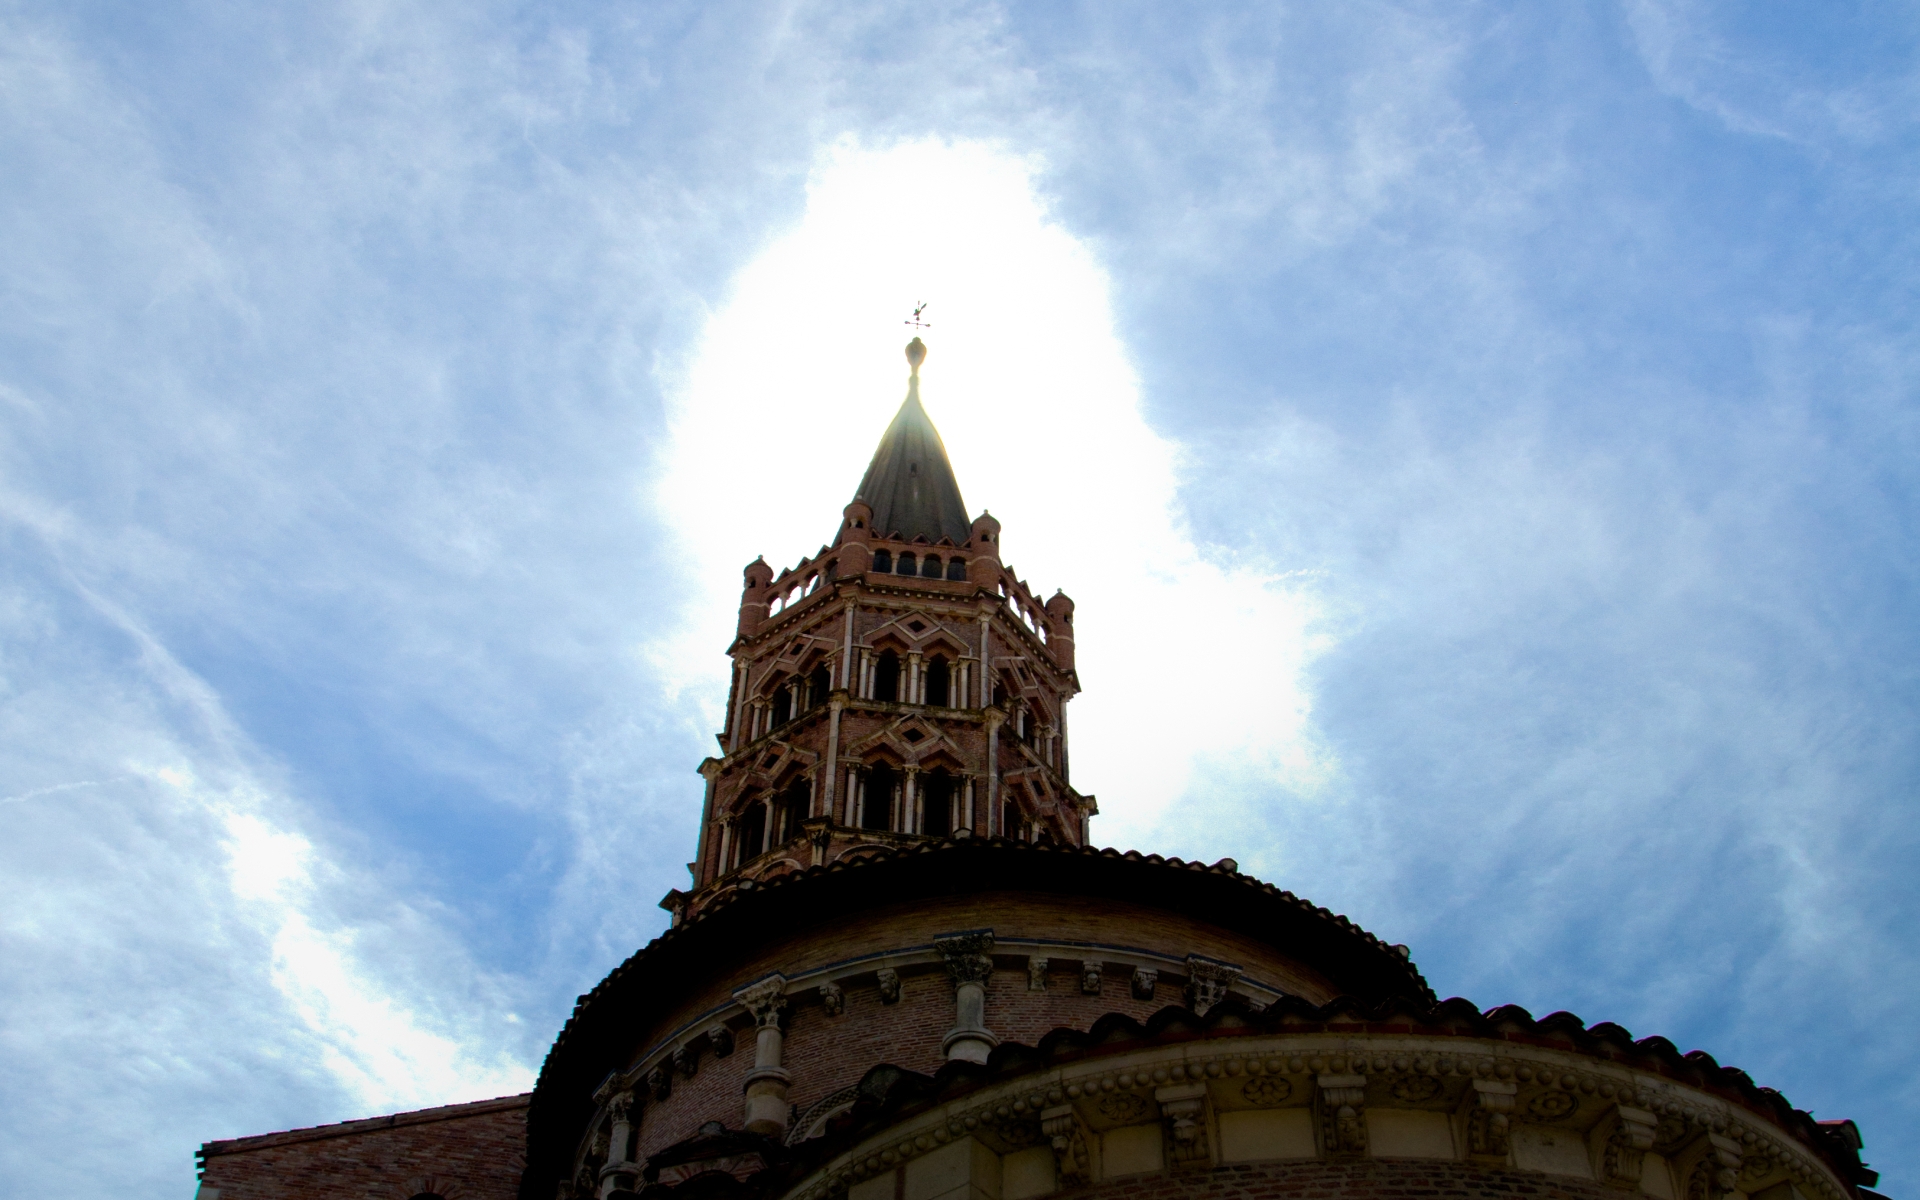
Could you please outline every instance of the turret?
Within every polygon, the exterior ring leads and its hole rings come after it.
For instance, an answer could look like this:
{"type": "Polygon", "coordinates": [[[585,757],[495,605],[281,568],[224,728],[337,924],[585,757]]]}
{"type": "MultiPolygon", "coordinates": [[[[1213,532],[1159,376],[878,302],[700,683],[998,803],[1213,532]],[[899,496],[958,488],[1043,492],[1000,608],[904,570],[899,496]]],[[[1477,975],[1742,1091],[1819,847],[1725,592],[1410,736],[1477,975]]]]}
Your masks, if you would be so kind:
{"type": "Polygon", "coordinates": [[[1074,646],[1072,622],[1075,603],[1062,591],[1057,590],[1053,597],[1046,602],[1045,609],[1048,620],[1048,636],[1047,645],[1059,667],[1065,671],[1074,671],[1074,646]]]}
{"type": "Polygon", "coordinates": [[[768,589],[775,575],[762,556],[757,558],[744,569],[744,588],[738,619],[737,636],[748,637],[758,632],[768,619],[770,608],[768,589]]]}
{"type": "Polygon", "coordinates": [[[973,521],[966,546],[970,553],[968,561],[968,580],[977,586],[993,589],[998,585],[1001,571],[1000,548],[999,544],[1001,524],[985,510],[973,521]]]}
{"type": "Polygon", "coordinates": [[[872,555],[869,540],[871,536],[872,507],[857,496],[843,511],[843,524],[835,543],[839,550],[838,558],[839,566],[837,573],[842,576],[858,576],[871,568],[872,555]]]}

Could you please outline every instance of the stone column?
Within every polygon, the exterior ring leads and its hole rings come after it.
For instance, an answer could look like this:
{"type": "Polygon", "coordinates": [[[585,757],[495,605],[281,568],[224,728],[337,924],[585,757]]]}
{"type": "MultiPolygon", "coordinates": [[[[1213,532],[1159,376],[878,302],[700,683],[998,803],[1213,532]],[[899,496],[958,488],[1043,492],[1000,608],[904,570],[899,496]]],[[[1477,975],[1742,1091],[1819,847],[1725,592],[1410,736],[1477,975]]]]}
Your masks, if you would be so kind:
{"type": "Polygon", "coordinates": [[[934,938],[935,946],[942,955],[956,990],[956,1025],[943,1039],[942,1050],[947,1059],[984,1063],[998,1039],[985,1026],[985,988],[992,969],[993,932],[988,929],[963,932],[934,938]]]}
{"type": "Polygon", "coordinates": [[[776,974],[734,993],[734,998],[742,1004],[753,1018],[757,1027],[754,1064],[746,1078],[744,1128],[749,1131],[777,1137],[785,1133],[790,1113],[788,1098],[790,1075],[782,1066],[783,1038],[781,1023],[786,1006],[784,977],[776,974]]]}
{"type": "Polygon", "coordinates": [[[611,1127],[608,1154],[599,1176],[599,1194],[603,1198],[640,1173],[640,1165],[630,1160],[633,1127],[631,1117],[634,1098],[631,1092],[622,1092],[612,1098],[609,1104],[611,1127]]]}
{"type": "Polygon", "coordinates": [[[854,687],[852,679],[852,641],[857,603],[849,602],[845,615],[841,661],[835,665],[840,679],[840,687],[851,691],[854,687]]]}
{"type": "Polygon", "coordinates": [[[987,731],[987,752],[986,773],[989,835],[996,832],[1003,837],[1011,836],[1010,832],[1004,829],[998,797],[998,782],[997,749],[998,729],[1004,717],[998,710],[987,708],[985,716],[987,731]]]}
{"type": "Polygon", "coordinates": [[[901,816],[900,827],[902,832],[919,833],[923,824],[919,810],[919,791],[917,784],[918,766],[914,764],[907,764],[903,767],[901,790],[901,816]]]}
{"type": "Polygon", "coordinates": [[[844,693],[836,691],[829,695],[829,734],[824,781],[824,798],[821,812],[831,819],[835,812],[837,769],[841,715],[845,702],[844,693]]]}
{"type": "Polygon", "coordinates": [[[907,687],[905,691],[907,702],[915,704],[924,704],[923,654],[918,651],[910,651],[908,656],[907,687]]]}
{"type": "Polygon", "coordinates": [[[736,669],[737,681],[735,685],[734,711],[727,750],[729,754],[743,743],[742,723],[746,719],[747,709],[747,693],[749,669],[747,664],[741,662],[736,669]]]}

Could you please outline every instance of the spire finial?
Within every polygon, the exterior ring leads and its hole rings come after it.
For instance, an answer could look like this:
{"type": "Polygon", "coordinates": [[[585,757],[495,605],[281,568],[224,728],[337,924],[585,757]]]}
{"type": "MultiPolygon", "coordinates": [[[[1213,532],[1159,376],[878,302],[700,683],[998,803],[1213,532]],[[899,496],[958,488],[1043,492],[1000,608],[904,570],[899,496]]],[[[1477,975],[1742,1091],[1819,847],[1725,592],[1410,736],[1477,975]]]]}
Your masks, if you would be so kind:
{"type": "Polygon", "coordinates": [[[906,348],[906,353],[913,377],[917,378],[918,370],[926,354],[926,348],[917,335],[917,331],[932,326],[923,320],[923,314],[929,303],[922,301],[915,306],[909,319],[903,322],[913,327],[916,331],[916,335],[906,348]]]}

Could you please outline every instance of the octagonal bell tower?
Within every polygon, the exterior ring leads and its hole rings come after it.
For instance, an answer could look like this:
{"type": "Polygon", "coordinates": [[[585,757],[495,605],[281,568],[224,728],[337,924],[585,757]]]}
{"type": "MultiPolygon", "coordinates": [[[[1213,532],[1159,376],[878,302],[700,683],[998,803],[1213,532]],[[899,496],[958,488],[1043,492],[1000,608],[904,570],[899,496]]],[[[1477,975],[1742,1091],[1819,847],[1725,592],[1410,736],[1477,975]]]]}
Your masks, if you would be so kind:
{"type": "Polygon", "coordinates": [[[707,794],[691,889],[663,899],[678,924],[721,895],[809,866],[931,839],[981,836],[1085,845],[1097,805],[1071,787],[1066,709],[1079,687],[1074,665],[1073,602],[1062,592],[1043,602],[1000,558],[1000,523],[985,512],[970,520],[942,439],[919,398],[919,370],[927,351],[917,336],[906,349],[910,370],[905,400],[885,432],[830,544],[778,574],[761,558],[745,567],[721,755],[701,763],[707,794]]]}

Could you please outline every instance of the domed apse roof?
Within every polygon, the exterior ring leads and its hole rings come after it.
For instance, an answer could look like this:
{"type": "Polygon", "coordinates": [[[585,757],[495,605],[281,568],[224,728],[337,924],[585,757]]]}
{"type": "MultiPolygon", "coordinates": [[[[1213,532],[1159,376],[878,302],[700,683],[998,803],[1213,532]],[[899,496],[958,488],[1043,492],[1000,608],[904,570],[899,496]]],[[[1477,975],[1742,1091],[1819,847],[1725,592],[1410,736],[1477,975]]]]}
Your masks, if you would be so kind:
{"type": "Polygon", "coordinates": [[[971,524],[942,440],[919,399],[917,370],[910,379],[908,395],[881,440],[855,495],[872,508],[871,528],[877,535],[911,541],[923,536],[931,544],[946,538],[958,545],[967,541],[971,524]]]}
{"type": "Polygon", "coordinates": [[[579,1000],[544,1063],[529,1109],[527,1164],[521,1195],[528,1200],[547,1200],[554,1179],[566,1178],[576,1135],[595,1110],[591,1094],[611,1070],[624,1067],[637,1033],[665,1016],[697,985],[728,973],[764,946],[776,945],[818,925],[824,914],[859,913],[880,896],[895,904],[943,896],[1013,891],[1075,899],[1110,898],[1139,902],[1265,942],[1324,975],[1337,991],[1365,1005],[1396,1001],[1430,1006],[1437,998],[1405,954],[1345,918],[1243,873],[1229,860],[1207,865],[1134,852],[971,837],[932,843],[814,867],[730,893],[640,950],[579,1000]]]}

